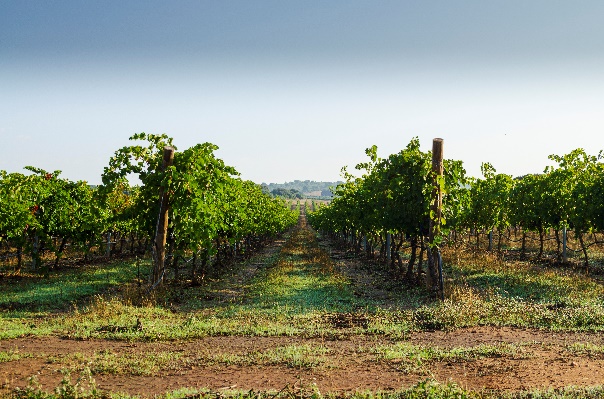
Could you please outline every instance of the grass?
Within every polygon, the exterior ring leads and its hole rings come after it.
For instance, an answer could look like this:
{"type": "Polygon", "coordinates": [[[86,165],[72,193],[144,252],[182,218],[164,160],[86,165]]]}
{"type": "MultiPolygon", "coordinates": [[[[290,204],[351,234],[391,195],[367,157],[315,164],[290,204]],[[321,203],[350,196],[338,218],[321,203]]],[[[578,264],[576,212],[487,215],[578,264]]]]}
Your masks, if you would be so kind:
{"type": "Polygon", "coordinates": [[[21,353],[16,349],[8,351],[0,351],[0,363],[3,363],[15,361],[25,358],[29,358],[33,357],[33,355],[29,353],[21,353]]]}
{"type": "Polygon", "coordinates": [[[405,373],[412,373],[428,375],[429,371],[427,367],[429,363],[438,361],[457,362],[464,362],[471,361],[483,358],[491,358],[506,357],[517,359],[528,356],[530,356],[522,350],[522,345],[517,344],[501,343],[493,345],[488,345],[484,344],[472,347],[458,347],[450,349],[445,349],[432,346],[421,346],[415,345],[405,342],[401,342],[393,344],[385,345],[380,345],[370,348],[369,351],[375,355],[378,362],[383,362],[392,365],[398,370],[405,373]]]}
{"type": "Polygon", "coordinates": [[[100,298],[99,294],[106,294],[112,289],[113,301],[118,301],[124,304],[128,303],[128,299],[119,299],[120,290],[125,291],[126,284],[134,282],[141,275],[146,275],[149,266],[148,262],[133,262],[119,262],[98,266],[91,266],[78,269],[72,269],[58,273],[52,273],[48,279],[35,275],[27,274],[10,277],[8,282],[3,282],[1,286],[2,292],[0,299],[0,339],[7,339],[26,336],[41,336],[61,333],[74,315],[80,314],[79,308],[94,302],[93,298],[100,298]]]}
{"type": "MultiPolygon", "coordinates": [[[[329,366],[328,355],[330,351],[325,346],[309,344],[280,346],[260,351],[252,351],[248,353],[214,353],[204,352],[186,353],[176,350],[160,350],[143,353],[118,353],[108,349],[89,353],[76,352],[64,355],[47,356],[41,353],[38,357],[45,359],[47,363],[52,364],[64,370],[69,370],[73,373],[89,370],[92,375],[117,375],[150,376],[168,372],[174,372],[193,367],[204,367],[209,365],[238,366],[282,366],[298,369],[312,369],[329,366]]],[[[21,358],[10,354],[10,360],[17,360],[21,358]]],[[[2,356],[0,351],[0,361],[2,361],[2,356]]]]}
{"type": "Polygon", "coordinates": [[[284,366],[289,368],[302,369],[312,369],[330,366],[329,356],[330,350],[322,345],[302,344],[304,345],[295,345],[281,346],[265,350],[242,354],[222,354],[199,358],[197,360],[202,363],[209,364],[235,365],[244,366],[284,366]]]}
{"type": "MultiPolygon", "coordinates": [[[[483,325],[522,327],[564,331],[604,331],[604,287],[599,281],[572,270],[540,267],[528,262],[503,262],[485,257],[451,256],[445,257],[446,297],[445,302],[427,302],[424,291],[401,289],[387,301],[356,293],[358,289],[339,271],[338,267],[319,246],[312,230],[300,229],[293,232],[280,252],[270,257],[257,257],[248,262],[261,265],[255,277],[233,286],[233,278],[209,280],[204,286],[194,288],[166,287],[164,303],[135,306],[123,296],[132,297],[136,292],[115,296],[117,288],[137,278],[138,268],[135,262],[118,263],[53,274],[50,279],[26,278],[15,284],[2,285],[6,292],[0,299],[1,318],[0,339],[28,336],[58,335],[70,338],[102,338],[145,341],[189,339],[220,335],[329,337],[336,338],[359,334],[373,334],[399,338],[418,330],[444,330],[483,325]],[[344,322],[348,316],[353,322],[344,322]]],[[[139,272],[146,276],[148,264],[139,272]]]]}
{"type": "MultiPolygon", "coordinates": [[[[226,289],[218,282],[198,289],[187,289],[183,296],[177,286],[172,296],[181,298],[178,306],[135,306],[118,298],[109,298],[97,295],[86,305],[56,317],[49,318],[41,311],[38,319],[23,313],[5,317],[9,322],[4,331],[0,328],[0,337],[7,338],[16,336],[57,334],[68,338],[104,338],[147,341],[160,340],[193,339],[211,335],[300,336],[313,337],[322,336],[326,334],[338,335],[342,332],[332,326],[328,315],[355,312],[379,313],[378,306],[370,301],[357,298],[346,278],[337,272],[328,256],[320,248],[307,229],[295,232],[277,257],[266,259],[262,269],[254,279],[241,288],[244,294],[226,300],[218,294],[226,289]],[[137,320],[142,327],[137,329],[137,320]]],[[[382,317],[377,315],[376,319],[379,323],[382,317]]],[[[365,330],[361,326],[355,330],[365,330]]]]}
{"type": "Polygon", "coordinates": [[[132,262],[116,262],[104,265],[70,269],[65,271],[51,273],[48,279],[36,274],[23,274],[7,277],[10,281],[2,285],[3,294],[0,298],[0,309],[11,311],[23,314],[31,314],[63,311],[93,295],[103,292],[112,287],[117,287],[135,280],[140,271],[141,276],[146,276],[150,265],[148,261],[142,262],[130,261],[132,262]]]}
{"type": "Polygon", "coordinates": [[[448,278],[447,297],[446,301],[419,309],[415,319],[420,325],[429,328],[457,328],[476,325],[486,325],[524,327],[563,331],[601,331],[604,326],[604,287],[599,280],[570,269],[547,267],[528,262],[514,261],[505,262],[486,256],[476,258],[468,256],[461,257],[448,254],[450,258],[456,257],[457,263],[446,262],[447,266],[445,272],[448,278]]]}
{"type": "Polygon", "coordinates": [[[596,358],[600,359],[604,358],[604,346],[600,345],[596,345],[588,342],[586,343],[577,342],[567,346],[567,350],[574,355],[585,356],[592,358],[596,358]]]}
{"type": "Polygon", "coordinates": [[[448,276],[457,282],[461,282],[481,291],[496,290],[498,294],[505,297],[525,300],[550,305],[592,305],[604,299],[604,287],[598,280],[572,269],[566,268],[539,265],[526,261],[502,261],[493,256],[485,255],[475,258],[469,256],[461,257],[451,254],[450,256],[456,258],[456,263],[448,262],[448,276]]]}
{"type": "Polygon", "coordinates": [[[136,376],[148,376],[153,375],[161,371],[174,370],[182,366],[183,352],[156,351],[140,354],[117,354],[108,349],[90,354],[86,354],[78,352],[60,356],[49,356],[45,359],[48,363],[61,366],[65,370],[90,370],[91,374],[133,375],[136,376]]]}
{"type": "Polygon", "coordinates": [[[347,279],[336,271],[333,263],[326,253],[320,249],[310,230],[298,230],[291,237],[284,247],[274,266],[268,269],[254,281],[247,300],[243,304],[243,309],[282,314],[285,313],[288,317],[316,312],[349,312],[360,306],[365,305],[355,297],[347,279]]]}

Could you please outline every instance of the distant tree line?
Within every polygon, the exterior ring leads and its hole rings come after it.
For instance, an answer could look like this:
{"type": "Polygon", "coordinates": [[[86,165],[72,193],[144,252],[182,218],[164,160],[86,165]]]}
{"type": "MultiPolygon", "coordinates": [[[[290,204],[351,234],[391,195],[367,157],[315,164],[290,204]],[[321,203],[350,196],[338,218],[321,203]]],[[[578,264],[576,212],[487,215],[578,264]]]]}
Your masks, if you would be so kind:
{"type": "Polygon", "coordinates": [[[302,193],[297,190],[293,189],[290,189],[278,188],[271,191],[270,192],[274,197],[278,197],[290,199],[303,199],[304,197],[302,193]]]}
{"type": "MultiPolygon", "coordinates": [[[[287,197],[281,194],[274,194],[274,190],[286,190],[288,191],[293,190],[300,193],[303,196],[312,196],[331,197],[333,196],[331,188],[343,183],[342,181],[332,182],[320,182],[308,180],[303,181],[299,180],[295,180],[292,182],[288,182],[281,184],[275,183],[263,184],[263,186],[267,188],[265,190],[278,196],[282,196],[288,198],[303,198],[301,197],[287,197]]],[[[283,191],[277,191],[280,193],[283,191]]]]}

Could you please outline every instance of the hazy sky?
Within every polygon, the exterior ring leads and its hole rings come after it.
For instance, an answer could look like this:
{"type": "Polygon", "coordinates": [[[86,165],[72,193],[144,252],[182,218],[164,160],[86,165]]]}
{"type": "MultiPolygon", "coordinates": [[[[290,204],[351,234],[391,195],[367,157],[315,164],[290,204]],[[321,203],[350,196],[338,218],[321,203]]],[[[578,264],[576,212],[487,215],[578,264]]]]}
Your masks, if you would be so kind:
{"type": "Polygon", "coordinates": [[[542,171],[550,153],[563,154],[581,146],[593,155],[604,148],[604,1],[507,0],[495,1],[403,1],[347,0],[201,1],[115,0],[103,1],[3,0],[0,4],[0,169],[16,172],[26,165],[63,170],[63,177],[99,183],[102,170],[115,150],[127,144],[129,135],[139,132],[170,134],[181,149],[206,141],[219,145],[218,156],[239,170],[244,178],[266,183],[299,180],[337,181],[341,167],[365,160],[364,149],[376,143],[382,157],[400,150],[416,135],[428,151],[434,137],[445,139],[445,157],[463,160],[470,174],[479,175],[481,162],[490,161],[498,171],[516,175],[542,171]]]}

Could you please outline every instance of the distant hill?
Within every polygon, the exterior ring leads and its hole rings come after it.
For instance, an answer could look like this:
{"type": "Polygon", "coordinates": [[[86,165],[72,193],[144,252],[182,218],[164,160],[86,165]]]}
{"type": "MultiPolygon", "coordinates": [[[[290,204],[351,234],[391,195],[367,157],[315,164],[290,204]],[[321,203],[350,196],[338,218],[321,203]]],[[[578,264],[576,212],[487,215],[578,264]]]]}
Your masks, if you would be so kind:
{"type": "Polygon", "coordinates": [[[340,181],[336,182],[320,182],[307,180],[303,181],[295,180],[292,182],[287,182],[282,184],[274,183],[268,183],[270,184],[263,183],[262,186],[266,186],[269,192],[273,192],[273,190],[294,190],[301,193],[307,197],[333,197],[329,187],[334,187],[343,182],[340,181]]]}

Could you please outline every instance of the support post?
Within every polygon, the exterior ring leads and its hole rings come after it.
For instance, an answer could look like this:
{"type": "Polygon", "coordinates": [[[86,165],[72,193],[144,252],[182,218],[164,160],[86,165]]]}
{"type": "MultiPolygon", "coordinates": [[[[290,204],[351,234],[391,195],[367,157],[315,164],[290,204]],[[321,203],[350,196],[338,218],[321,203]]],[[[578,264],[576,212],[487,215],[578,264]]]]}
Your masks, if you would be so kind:
{"type": "Polygon", "coordinates": [[[111,256],[111,241],[112,235],[110,231],[108,231],[106,236],[107,240],[106,247],[106,256],[109,257],[111,256]]]}
{"type": "Polygon", "coordinates": [[[562,259],[563,263],[567,263],[568,262],[567,253],[567,230],[566,226],[563,226],[563,242],[562,259]]]}
{"type": "MultiPolygon", "coordinates": [[[[165,252],[168,225],[169,199],[167,191],[162,187],[159,194],[160,202],[160,207],[156,229],[155,239],[153,249],[154,266],[153,271],[150,290],[154,289],[163,279],[165,267],[165,252]]],[[[162,172],[164,171],[173,164],[174,152],[174,147],[164,147],[163,156],[162,172]]]]}
{"type": "Polygon", "coordinates": [[[35,270],[40,266],[39,245],[39,237],[37,233],[36,233],[33,239],[32,263],[32,269],[35,270]]]}
{"type": "Polygon", "coordinates": [[[489,243],[488,252],[493,251],[493,232],[492,228],[489,232],[489,243]]]}
{"type": "Polygon", "coordinates": [[[428,268],[427,285],[432,294],[442,298],[443,290],[440,283],[442,279],[439,266],[441,261],[437,239],[440,235],[440,229],[442,214],[442,192],[440,184],[444,171],[443,164],[443,139],[437,138],[433,140],[432,159],[432,182],[433,186],[430,211],[429,239],[428,268]]]}
{"type": "Polygon", "coordinates": [[[388,263],[389,264],[390,264],[391,258],[391,235],[390,233],[386,233],[386,255],[388,263]]]}

